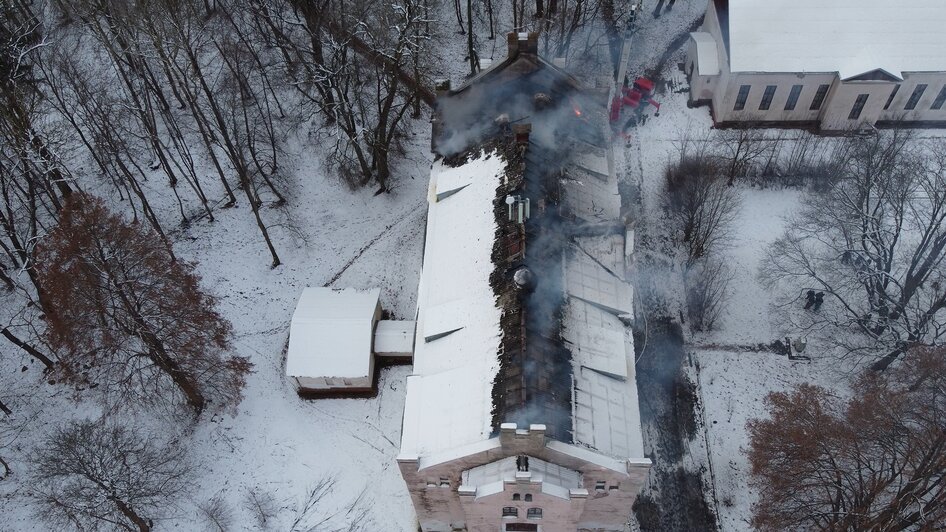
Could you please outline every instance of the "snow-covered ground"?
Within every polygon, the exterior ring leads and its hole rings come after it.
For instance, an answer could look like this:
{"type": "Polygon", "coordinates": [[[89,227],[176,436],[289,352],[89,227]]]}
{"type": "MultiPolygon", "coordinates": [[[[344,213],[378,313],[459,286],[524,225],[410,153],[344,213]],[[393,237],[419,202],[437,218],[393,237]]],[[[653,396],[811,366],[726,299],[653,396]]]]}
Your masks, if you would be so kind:
{"type": "Polygon", "coordinates": [[[786,333],[769,310],[770,298],[756,277],[764,251],[783,231],[785,218],[798,208],[803,193],[792,189],[764,189],[742,188],[743,206],[735,225],[735,241],[733,247],[723,252],[724,259],[734,270],[731,300],[714,333],[694,339],[693,349],[699,394],[702,401],[706,442],[710,462],[709,471],[715,490],[715,502],[721,531],[751,530],[748,522],[755,495],[748,485],[749,465],[745,451],[748,446],[746,421],[766,415],[764,399],[769,392],[784,390],[799,383],[808,382],[829,386],[841,377],[834,369],[833,360],[818,352],[818,346],[810,343],[805,352],[813,361],[791,361],[783,355],[751,349],[753,344],[769,344],[786,333]],[[720,347],[700,347],[701,343],[720,347]]]}
{"type": "MultiPolygon", "coordinates": [[[[786,332],[771,311],[769,294],[757,278],[759,265],[767,246],[783,232],[786,219],[796,211],[804,200],[804,192],[797,189],[759,188],[737,183],[742,203],[730,246],[720,251],[719,256],[733,271],[731,300],[714,331],[688,337],[686,349],[690,354],[687,374],[696,381],[704,424],[698,431],[697,441],[687,443],[688,453],[680,464],[686,468],[702,468],[712,491],[704,495],[717,514],[721,531],[750,530],[751,505],[756,497],[749,485],[749,467],[745,451],[749,440],[744,426],[749,419],[765,416],[764,398],[771,391],[782,390],[804,381],[832,386],[842,379],[831,361],[818,353],[818,346],[810,343],[805,354],[813,357],[812,362],[796,362],[770,352],[755,350],[754,344],[768,344],[784,336],[786,332]]],[[[674,268],[670,273],[657,276],[644,274],[648,281],[653,281],[670,314],[675,316],[683,301],[679,260],[663,254],[669,244],[660,198],[664,183],[663,172],[668,162],[677,158],[681,137],[702,138],[713,134],[711,119],[707,108],[689,109],[686,104],[685,78],[675,65],[683,60],[682,50],[670,55],[661,76],[669,82],[668,91],[656,97],[661,102],[660,116],[652,116],[633,131],[626,152],[628,183],[640,189],[642,237],[650,238],[649,250],[659,267],[674,268]]]]}
{"type": "MultiPolygon", "coordinates": [[[[284,376],[285,352],[290,317],[303,286],[380,287],[382,306],[399,318],[413,318],[422,247],[429,162],[424,151],[429,139],[426,124],[420,121],[413,153],[420,155],[401,164],[394,193],[374,196],[372,190],[353,191],[335,178],[311,154],[317,147],[303,144],[294,154],[287,211],[278,218],[287,220],[284,226],[273,228],[274,242],[284,264],[275,270],[244,201],[232,209],[218,210],[216,222],[198,221],[175,236],[175,250],[182,259],[198,262],[204,288],[219,297],[222,314],[233,323],[235,354],[249,357],[254,366],[236,415],[216,416],[199,424],[189,440],[199,485],[191,501],[183,501],[174,518],[160,527],[199,531],[203,527],[194,507],[220,493],[234,511],[236,529],[255,530],[259,527],[242,503],[248,491],[271,495],[279,511],[272,528],[286,530],[308,489],[327,478],[336,479],[335,489],[319,506],[318,519],[340,512],[334,519],[335,526],[352,520],[349,510],[358,498],[374,522],[384,530],[407,531],[415,527],[413,508],[394,459],[399,442],[407,366],[382,370],[377,398],[302,401],[284,376]]],[[[4,506],[2,530],[37,530],[37,522],[21,496],[30,488],[18,482],[25,469],[22,459],[32,438],[22,438],[3,450],[15,473],[0,484],[0,505],[4,506]]],[[[67,400],[67,391],[48,386],[39,386],[49,405],[32,427],[53,427],[64,419],[63,411],[80,409],[67,400]]]]}

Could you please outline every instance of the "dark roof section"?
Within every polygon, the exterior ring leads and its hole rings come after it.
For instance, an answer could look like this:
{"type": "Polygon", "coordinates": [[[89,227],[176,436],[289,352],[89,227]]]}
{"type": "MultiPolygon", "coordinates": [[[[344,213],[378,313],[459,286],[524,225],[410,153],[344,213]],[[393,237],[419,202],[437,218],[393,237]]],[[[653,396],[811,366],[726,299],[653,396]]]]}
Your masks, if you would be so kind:
{"type": "Polygon", "coordinates": [[[521,76],[531,74],[539,70],[548,75],[548,80],[563,81],[575,89],[581,89],[581,83],[568,73],[542,58],[538,53],[538,33],[508,33],[507,38],[508,52],[506,57],[501,61],[493,63],[489,67],[470,78],[454,90],[450,91],[451,96],[464,92],[472,86],[485,83],[501,83],[512,80],[517,81],[521,76]]]}
{"type": "Polygon", "coordinates": [[[903,81],[903,79],[883,69],[878,68],[843,80],[844,81],[877,81],[898,82],[903,81]]]}
{"type": "Polygon", "coordinates": [[[516,142],[515,160],[522,168],[521,177],[500,187],[495,211],[498,228],[493,254],[495,268],[490,280],[502,309],[500,367],[493,386],[493,429],[497,432],[502,422],[517,422],[521,428],[533,423],[545,424],[549,437],[566,442],[572,442],[572,374],[571,353],[566,347],[561,333],[565,300],[563,258],[567,243],[560,212],[562,188],[559,179],[561,164],[567,158],[568,152],[554,152],[538,143],[516,142]],[[532,201],[531,216],[524,224],[509,220],[504,199],[508,195],[520,195],[532,201]],[[516,274],[525,277],[525,287],[516,282],[516,274]]]}
{"type": "Polygon", "coordinates": [[[731,62],[730,51],[729,12],[729,0],[713,0],[717,16],[720,26],[725,49],[727,55],[727,59],[731,62]]]}
{"type": "Polygon", "coordinates": [[[575,150],[576,138],[598,145],[604,145],[603,130],[587,117],[595,113],[605,116],[605,106],[586,95],[577,80],[535,54],[536,36],[512,33],[509,40],[511,52],[508,58],[441,98],[434,121],[434,145],[447,164],[456,165],[480,150],[497,150],[507,162],[507,177],[497,190],[494,209],[497,226],[492,255],[494,269],[490,279],[501,313],[500,367],[493,384],[493,432],[498,433],[501,423],[546,424],[546,435],[562,442],[572,443],[572,355],[562,337],[562,323],[566,298],[563,267],[572,222],[563,217],[561,177],[575,150]],[[531,216],[523,225],[509,218],[505,197],[517,195],[530,200],[531,216]],[[531,281],[525,288],[515,281],[516,273],[528,270],[531,281]]]}
{"type": "MultiPolygon", "coordinates": [[[[589,105],[588,98],[577,79],[536,54],[537,34],[510,34],[510,55],[453,90],[449,91],[438,100],[437,112],[434,118],[434,151],[442,155],[460,152],[498,131],[496,122],[502,115],[510,123],[533,123],[540,119],[537,115],[573,114],[573,109],[589,105]],[[539,94],[547,96],[546,104],[536,101],[539,94]]],[[[599,145],[602,139],[589,139],[599,145]]],[[[549,115],[543,118],[548,122],[549,115]]]]}

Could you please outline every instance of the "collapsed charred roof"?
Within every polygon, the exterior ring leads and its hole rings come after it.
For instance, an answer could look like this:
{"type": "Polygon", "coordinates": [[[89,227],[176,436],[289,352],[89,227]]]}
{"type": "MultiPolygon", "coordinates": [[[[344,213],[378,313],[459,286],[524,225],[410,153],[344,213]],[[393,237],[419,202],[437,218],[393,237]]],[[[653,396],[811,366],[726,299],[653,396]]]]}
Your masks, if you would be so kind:
{"type": "Polygon", "coordinates": [[[574,79],[535,55],[528,40],[521,40],[518,52],[493,69],[480,75],[474,83],[466,85],[443,97],[435,120],[434,145],[449,166],[459,166],[476,153],[496,150],[506,161],[507,173],[497,189],[493,207],[497,227],[491,259],[495,267],[489,281],[501,311],[499,357],[500,366],[492,387],[492,427],[495,436],[503,422],[546,424],[548,436],[563,442],[572,443],[573,357],[562,335],[566,298],[564,265],[571,235],[578,231],[577,219],[564,209],[562,182],[579,142],[604,145],[603,129],[590,118],[597,113],[603,116],[604,106],[582,92],[574,79]],[[508,197],[528,198],[532,215],[520,222],[504,200],[508,197]]]}
{"type": "Polygon", "coordinates": [[[588,120],[581,120],[583,110],[603,105],[603,100],[592,95],[574,78],[545,60],[535,53],[535,34],[510,34],[510,39],[518,35],[519,44],[506,59],[494,65],[454,90],[445,90],[440,99],[433,122],[434,152],[445,156],[465,151],[500,133],[507,127],[517,124],[534,124],[530,139],[533,144],[541,144],[548,148],[558,147],[566,129],[571,128],[570,135],[596,145],[603,145],[605,141],[601,129],[591,125],[588,120]]]}
{"type": "Polygon", "coordinates": [[[625,227],[620,222],[620,201],[607,132],[606,96],[583,90],[574,79],[536,55],[534,37],[517,35],[509,58],[454,91],[442,91],[433,121],[435,158],[431,171],[423,266],[419,286],[413,374],[408,377],[401,445],[403,460],[442,461],[478,452],[501,431],[502,423],[542,426],[541,434],[563,445],[576,444],[619,460],[643,457],[633,360],[633,339],[625,323],[633,316],[631,285],[625,280],[625,227]]]}

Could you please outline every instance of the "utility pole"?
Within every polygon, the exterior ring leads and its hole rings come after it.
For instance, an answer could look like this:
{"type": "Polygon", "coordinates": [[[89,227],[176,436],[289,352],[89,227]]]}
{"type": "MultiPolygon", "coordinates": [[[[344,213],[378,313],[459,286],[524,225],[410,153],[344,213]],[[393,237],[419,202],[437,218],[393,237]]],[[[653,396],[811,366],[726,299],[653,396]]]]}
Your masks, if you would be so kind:
{"type": "Polygon", "coordinates": [[[630,56],[634,25],[635,25],[641,6],[640,1],[636,0],[631,6],[631,13],[626,27],[624,33],[624,40],[617,73],[617,77],[615,81],[616,87],[622,87],[625,79],[630,56]]]}

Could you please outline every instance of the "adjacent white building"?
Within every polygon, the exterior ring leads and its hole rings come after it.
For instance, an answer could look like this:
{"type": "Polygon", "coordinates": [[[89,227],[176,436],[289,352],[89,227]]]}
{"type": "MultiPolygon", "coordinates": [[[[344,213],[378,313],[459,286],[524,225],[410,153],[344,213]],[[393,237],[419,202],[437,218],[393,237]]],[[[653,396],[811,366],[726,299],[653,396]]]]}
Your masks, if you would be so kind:
{"type": "Polygon", "coordinates": [[[686,71],[690,81],[690,103],[710,105],[716,125],[768,125],[818,128],[825,131],[843,131],[869,126],[890,126],[897,122],[923,127],[946,127],[946,1],[936,0],[710,0],[700,31],[691,33],[687,51],[686,71]]]}

